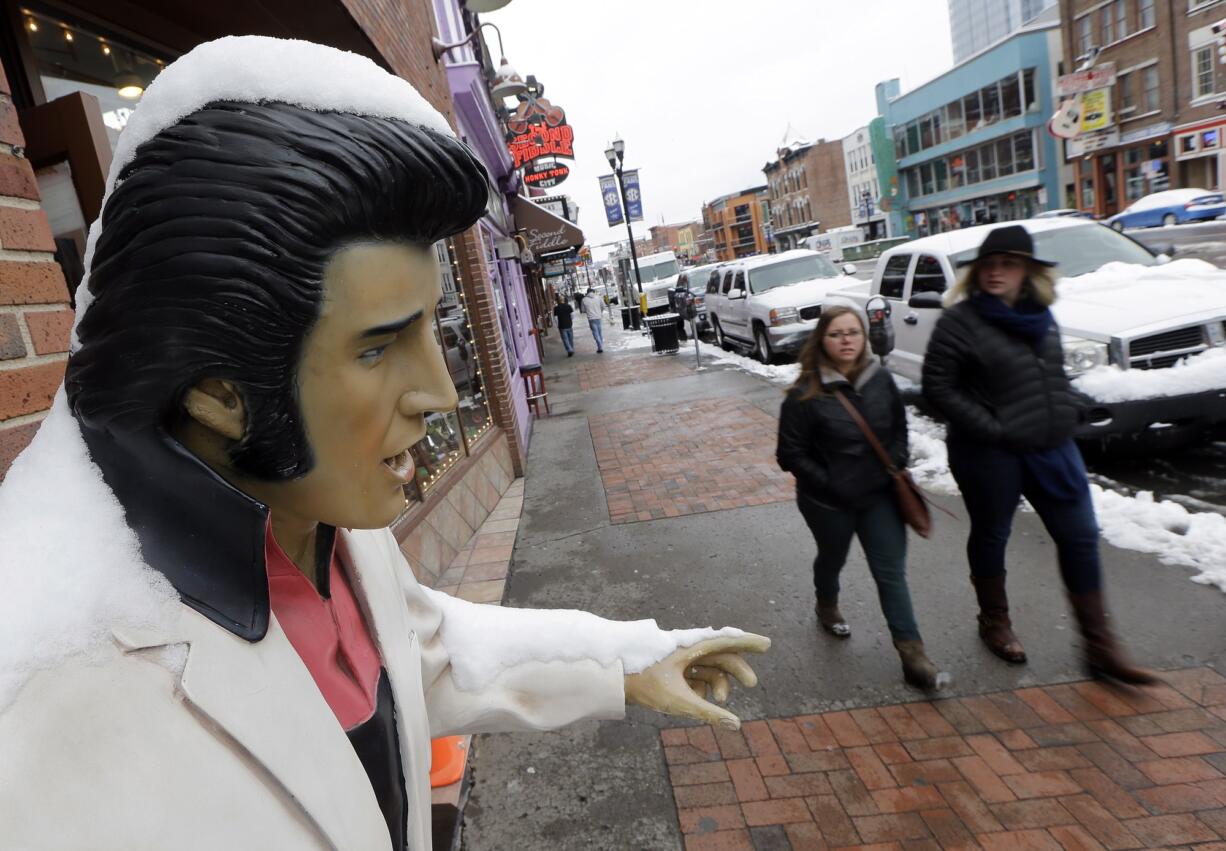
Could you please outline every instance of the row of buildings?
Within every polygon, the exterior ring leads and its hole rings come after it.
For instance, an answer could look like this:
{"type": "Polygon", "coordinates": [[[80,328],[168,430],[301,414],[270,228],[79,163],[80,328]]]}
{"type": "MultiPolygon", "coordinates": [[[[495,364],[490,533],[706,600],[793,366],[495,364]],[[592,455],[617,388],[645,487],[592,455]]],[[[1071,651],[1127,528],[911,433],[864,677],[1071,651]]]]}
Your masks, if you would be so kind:
{"type": "MultiPolygon", "coordinates": [[[[699,262],[793,248],[807,235],[849,225],[859,226],[866,240],[925,235],[968,226],[1024,218],[1052,208],[1075,208],[1102,218],[1116,214],[1143,195],[1172,188],[1222,189],[1226,125],[1226,74],[1219,59],[1213,25],[1226,17],[1226,0],[948,0],[955,62],[949,70],[905,93],[896,78],[876,85],[876,117],[841,140],[809,142],[786,135],[775,159],[764,167],[765,183],[707,203],[689,258],[699,262]],[[1082,90],[1082,132],[1067,141],[1047,132],[1048,120],[1074,88],[1082,90]]],[[[658,244],[686,253],[662,231],[658,244]]]]}
{"type": "Polygon", "coordinates": [[[443,275],[444,296],[433,322],[460,400],[458,410],[430,415],[427,437],[412,449],[418,474],[406,493],[408,507],[393,528],[422,583],[434,585],[523,468],[533,426],[524,376],[540,365],[539,328],[546,311],[542,281],[545,254],[577,249],[584,240],[568,212],[529,201],[508,147],[508,103],[490,93],[499,65],[481,37],[480,21],[462,0],[315,0],[306,13],[295,0],[166,4],[148,0],[120,3],[0,2],[0,236],[0,478],[37,430],[64,375],[76,287],[81,278],[87,228],[98,216],[115,143],[144,90],[162,68],[200,43],[228,35],[251,34],[303,39],[358,53],[413,84],[486,164],[494,191],[484,217],[467,231],[435,245],[443,275]]]}

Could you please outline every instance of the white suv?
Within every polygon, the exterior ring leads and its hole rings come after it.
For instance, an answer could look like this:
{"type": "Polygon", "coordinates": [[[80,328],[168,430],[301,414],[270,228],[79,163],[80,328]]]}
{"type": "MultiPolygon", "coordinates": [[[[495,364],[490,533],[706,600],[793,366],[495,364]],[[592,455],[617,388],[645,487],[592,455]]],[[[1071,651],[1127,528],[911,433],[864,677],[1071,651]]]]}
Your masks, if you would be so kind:
{"type": "Polygon", "coordinates": [[[709,320],[717,342],[726,349],[736,345],[750,348],[759,360],[769,364],[777,353],[797,353],[816,325],[823,300],[831,292],[847,286],[845,275],[854,273],[855,267],[849,264],[840,271],[824,256],[814,251],[799,249],[778,254],[756,256],[723,264],[712,275],[706,292],[706,306],[709,320]]]}

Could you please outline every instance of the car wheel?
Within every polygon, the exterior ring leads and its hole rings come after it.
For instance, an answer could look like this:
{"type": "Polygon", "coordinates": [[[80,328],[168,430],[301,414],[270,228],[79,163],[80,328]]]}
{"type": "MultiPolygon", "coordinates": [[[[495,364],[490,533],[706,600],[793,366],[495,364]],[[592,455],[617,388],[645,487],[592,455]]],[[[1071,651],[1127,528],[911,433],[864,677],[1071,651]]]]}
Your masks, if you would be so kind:
{"type": "Polygon", "coordinates": [[[1110,223],[1110,227],[1114,230],[1118,232],[1122,232],[1124,228],[1123,222],[1118,220],[1110,223]]]}
{"type": "Polygon", "coordinates": [[[764,364],[769,364],[772,362],[774,355],[769,339],[761,326],[755,327],[755,344],[754,353],[756,358],[764,364]]]}
{"type": "Polygon", "coordinates": [[[1162,222],[1163,227],[1170,227],[1176,225],[1178,222],[1176,216],[1171,213],[1163,215],[1162,222]]]}
{"type": "Polygon", "coordinates": [[[712,331],[717,345],[725,351],[729,351],[731,347],[726,338],[723,332],[720,324],[718,318],[712,317],[711,321],[712,325],[712,331]]]}

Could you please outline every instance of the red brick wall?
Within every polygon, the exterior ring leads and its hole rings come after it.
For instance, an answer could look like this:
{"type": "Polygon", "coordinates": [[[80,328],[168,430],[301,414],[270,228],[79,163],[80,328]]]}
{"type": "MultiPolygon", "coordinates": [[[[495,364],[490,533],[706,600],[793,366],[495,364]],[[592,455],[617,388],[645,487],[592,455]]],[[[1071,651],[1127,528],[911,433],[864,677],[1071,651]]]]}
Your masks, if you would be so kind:
{"type": "Polygon", "coordinates": [[[68,305],[68,291],[60,268],[53,260],[54,244],[45,213],[39,206],[40,197],[31,164],[20,154],[24,143],[5,74],[0,68],[0,480],[16,456],[27,445],[42,420],[63,377],[72,313],[68,305]]]}
{"type": "Polygon", "coordinates": [[[813,216],[821,224],[820,231],[825,231],[852,224],[850,210],[842,145],[842,140],[829,141],[818,141],[806,152],[804,165],[806,172],[813,216]]]}

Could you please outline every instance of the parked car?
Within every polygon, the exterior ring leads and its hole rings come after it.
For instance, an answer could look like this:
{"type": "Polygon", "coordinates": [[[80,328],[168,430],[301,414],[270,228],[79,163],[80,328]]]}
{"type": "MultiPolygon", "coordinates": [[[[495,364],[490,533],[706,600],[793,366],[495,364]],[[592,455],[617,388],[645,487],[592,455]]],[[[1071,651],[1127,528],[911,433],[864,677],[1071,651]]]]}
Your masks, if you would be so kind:
{"type": "Polygon", "coordinates": [[[793,353],[799,350],[816,324],[826,294],[846,286],[845,275],[854,272],[855,267],[849,265],[841,271],[823,255],[809,250],[798,249],[776,254],[750,257],[722,264],[707,284],[706,307],[717,343],[726,349],[738,346],[750,349],[759,360],[769,364],[778,353],[793,353]]]}
{"type": "Polygon", "coordinates": [[[1142,197],[1118,214],[1108,219],[1107,223],[1117,231],[1130,228],[1167,226],[1214,219],[1226,214],[1226,200],[1221,193],[1200,189],[1189,188],[1163,191],[1142,197]]]}
{"type": "Polygon", "coordinates": [[[1095,216],[1091,212],[1076,209],[1066,208],[1060,208],[1039,213],[1034,217],[1039,219],[1050,218],[1059,218],[1064,217],[1094,220],[1095,216]]]}
{"type": "MultiPolygon", "coordinates": [[[[720,264],[716,263],[682,269],[676,281],[670,305],[671,310],[683,315],[684,302],[691,302],[696,312],[695,327],[700,334],[710,329],[705,301],[707,285],[711,276],[720,264]]],[[[680,321],[685,322],[684,318],[680,321]]]]}
{"type": "MultiPolygon", "coordinates": [[[[1226,370],[1212,373],[1210,388],[1162,396],[1135,390],[1124,374],[1141,370],[1166,370],[1188,357],[1216,348],[1226,349],[1226,273],[1194,259],[1173,264],[1130,238],[1100,224],[1069,218],[1047,218],[1008,223],[1024,225],[1033,237],[1036,255],[1058,262],[1059,296],[1052,309],[1064,337],[1065,371],[1072,379],[1103,366],[1115,367],[1116,374],[1096,372],[1094,377],[1112,379],[1113,389],[1102,398],[1089,397],[1088,419],[1077,436],[1104,442],[1142,438],[1151,444],[1176,443],[1210,425],[1226,421],[1226,370]],[[1094,274],[1108,264],[1114,264],[1101,275],[1094,274]]],[[[871,296],[881,295],[890,306],[895,345],[885,361],[890,370],[919,385],[928,340],[940,314],[943,294],[954,283],[957,261],[972,258],[992,225],[957,230],[911,241],[882,255],[872,281],[831,295],[863,306],[871,296]]]]}

